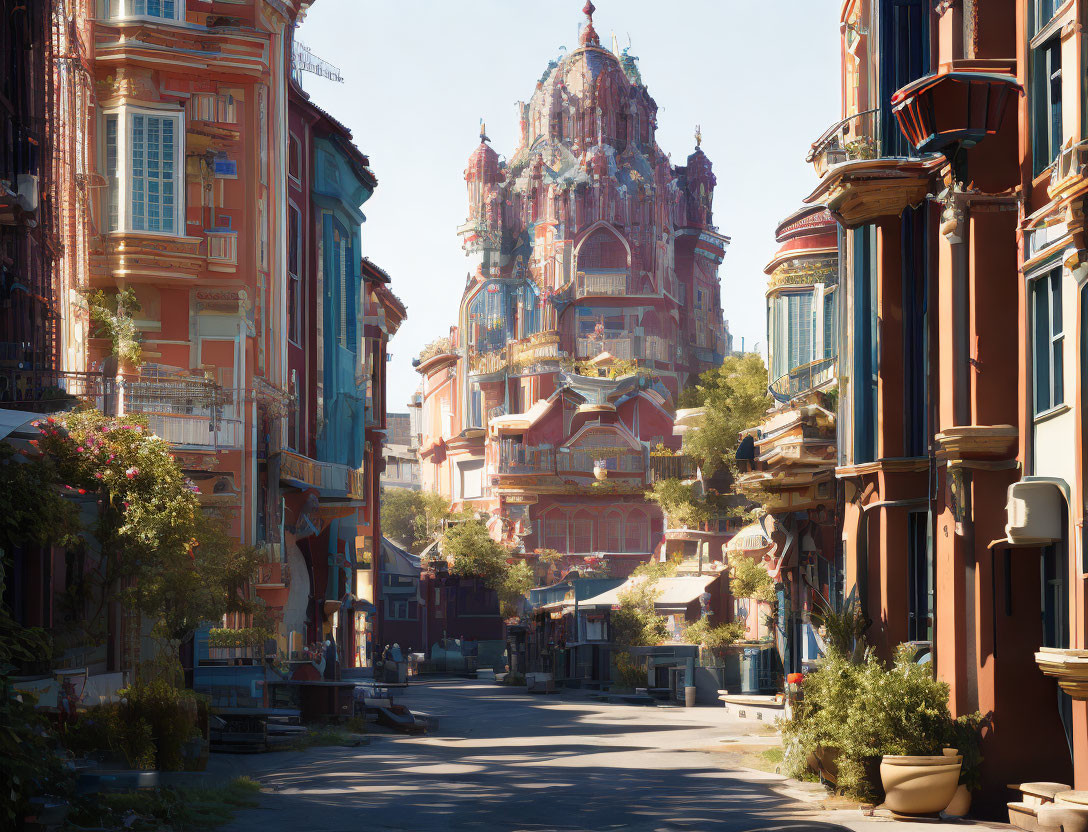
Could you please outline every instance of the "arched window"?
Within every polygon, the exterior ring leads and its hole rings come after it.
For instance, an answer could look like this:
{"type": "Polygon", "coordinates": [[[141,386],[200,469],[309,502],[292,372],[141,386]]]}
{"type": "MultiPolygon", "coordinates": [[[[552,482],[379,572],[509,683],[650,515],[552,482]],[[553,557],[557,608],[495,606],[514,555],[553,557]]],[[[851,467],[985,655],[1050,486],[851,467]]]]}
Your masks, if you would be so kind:
{"type": "Polygon", "coordinates": [[[604,551],[618,553],[623,551],[623,530],[622,517],[619,511],[613,511],[606,514],[603,520],[604,551]]]}
{"type": "Polygon", "coordinates": [[[591,233],[581,244],[578,250],[577,267],[579,271],[588,271],[596,269],[614,270],[627,268],[628,264],[627,251],[623,241],[613,232],[606,228],[601,227],[591,233]]]}
{"type": "Polygon", "coordinates": [[[567,543],[567,517],[561,511],[554,511],[545,516],[544,527],[544,547],[565,554],[568,550],[567,543]]]}
{"type": "Polygon", "coordinates": [[[625,551],[631,553],[648,551],[647,538],[648,524],[646,515],[641,511],[635,510],[628,515],[625,526],[625,551]]]}

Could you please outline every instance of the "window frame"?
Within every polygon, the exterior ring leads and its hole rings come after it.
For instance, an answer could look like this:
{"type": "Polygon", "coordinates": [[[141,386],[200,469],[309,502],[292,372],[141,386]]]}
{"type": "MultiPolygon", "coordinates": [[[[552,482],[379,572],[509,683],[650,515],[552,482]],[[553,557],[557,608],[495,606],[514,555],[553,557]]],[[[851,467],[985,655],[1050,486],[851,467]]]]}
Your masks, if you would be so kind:
{"type": "Polygon", "coordinates": [[[288,221],[287,225],[288,239],[287,275],[288,279],[288,325],[287,329],[288,341],[297,346],[301,346],[303,339],[301,280],[302,264],[304,260],[302,225],[302,211],[290,200],[288,206],[288,221]],[[291,248],[293,242],[295,247],[294,271],[291,270],[291,248]],[[297,220],[293,231],[291,226],[292,213],[297,220]]]}
{"type": "Polygon", "coordinates": [[[104,190],[101,208],[102,227],[110,234],[134,233],[168,237],[184,237],[186,216],[184,168],[185,152],[185,112],[183,108],[159,108],[123,104],[102,110],[99,122],[99,155],[103,170],[107,170],[108,153],[107,132],[110,120],[116,120],[116,191],[112,179],[104,190]],[[132,173],[131,140],[132,119],[138,116],[167,119],[175,121],[174,164],[173,176],[174,196],[174,229],[169,231],[134,228],[132,224],[132,173]],[[111,227],[115,217],[116,225],[111,227]]]}
{"type": "Polygon", "coordinates": [[[1062,47],[1060,29],[1050,33],[1049,25],[1042,34],[1050,36],[1033,39],[1030,52],[1031,89],[1034,101],[1030,116],[1030,131],[1032,147],[1033,175],[1040,176],[1053,165],[1060,154],[1064,133],[1064,114],[1062,110],[1064,79],[1061,59],[1062,47]],[[1054,55],[1057,59],[1055,69],[1054,55]]]}
{"type": "Polygon", "coordinates": [[[1029,308],[1032,353],[1031,369],[1032,395],[1031,401],[1033,420],[1038,421],[1066,407],[1064,377],[1065,362],[1064,299],[1062,295],[1064,266],[1059,264],[1029,276],[1028,282],[1029,308]],[[1040,382],[1042,356],[1040,346],[1045,346],[1045,359],[1048,378],[1047,398],[1043,407],[1040,398],[1040,382]],[[1046,327],[1045,343],[1040,340],[1040,309],[1039,302],[1041,294],[1045,294],[1046,327]],[[1041,293],[1038,288],[1045,283],[1046,289],[1041,293]]]}
{"type": "MultiPolygon", "coordinates": [[[[132,11],[139,0],[101,0],[98,8],[100,20],[143,20],[177,22],[186,22],[186,0],[171,0],[174,4],[174,14],[170,17],[145,13],[147,0],[143,0],[145,7],[145,12],[140,14],[132,11]],[[117,11],[112,10],[116,7],[117,11]]],[[[167,0],[159,0],[161,4],[167,0]]]]}

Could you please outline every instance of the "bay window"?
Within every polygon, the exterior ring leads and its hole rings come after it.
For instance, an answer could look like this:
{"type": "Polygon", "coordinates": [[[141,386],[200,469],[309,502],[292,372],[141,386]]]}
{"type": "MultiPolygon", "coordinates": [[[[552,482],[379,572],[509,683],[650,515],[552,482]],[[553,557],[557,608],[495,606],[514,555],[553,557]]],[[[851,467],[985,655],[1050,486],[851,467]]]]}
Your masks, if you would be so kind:
{"type": "Polygon", "coordinates": [[[105,169],[109,185],[106,196],[106,228],[110,231],[142,231],[182,235],[182,198],[183,120],[179,112],[122,108],[104,116],[104,143],[105,169]]]}

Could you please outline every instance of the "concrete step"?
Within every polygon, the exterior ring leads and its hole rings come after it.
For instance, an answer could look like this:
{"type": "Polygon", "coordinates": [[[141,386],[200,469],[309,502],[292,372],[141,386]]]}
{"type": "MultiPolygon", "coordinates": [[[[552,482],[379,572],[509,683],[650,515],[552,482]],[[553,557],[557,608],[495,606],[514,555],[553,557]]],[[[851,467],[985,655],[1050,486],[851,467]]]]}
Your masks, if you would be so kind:
{"type": "Polygon", "coordinates": [[[1036,808],[1023,802],[1011,802],[1007,804],[1009,815],[1009,822],[1013,827],[1031,832],[1044,832],[1037,818],[1036,808]]]}

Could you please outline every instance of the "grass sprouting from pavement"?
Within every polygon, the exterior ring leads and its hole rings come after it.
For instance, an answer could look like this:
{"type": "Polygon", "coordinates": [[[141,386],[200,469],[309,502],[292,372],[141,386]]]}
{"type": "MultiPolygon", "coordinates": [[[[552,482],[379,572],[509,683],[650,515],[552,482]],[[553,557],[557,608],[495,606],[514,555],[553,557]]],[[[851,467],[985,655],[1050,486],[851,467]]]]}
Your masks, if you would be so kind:
{"type": "Polygon", "coordinates": [[[200,832],[229,822],[236,810],[258,806],[257,794],[262,790],[260,783],[244,775],[222,786],[186,788],[165,788],[93,795],[77,806],[71,820],[80,826],[94,826],[99,828],[132,830],[136,832],[149,832],[167,827],[175,832],[200,832]]]}

